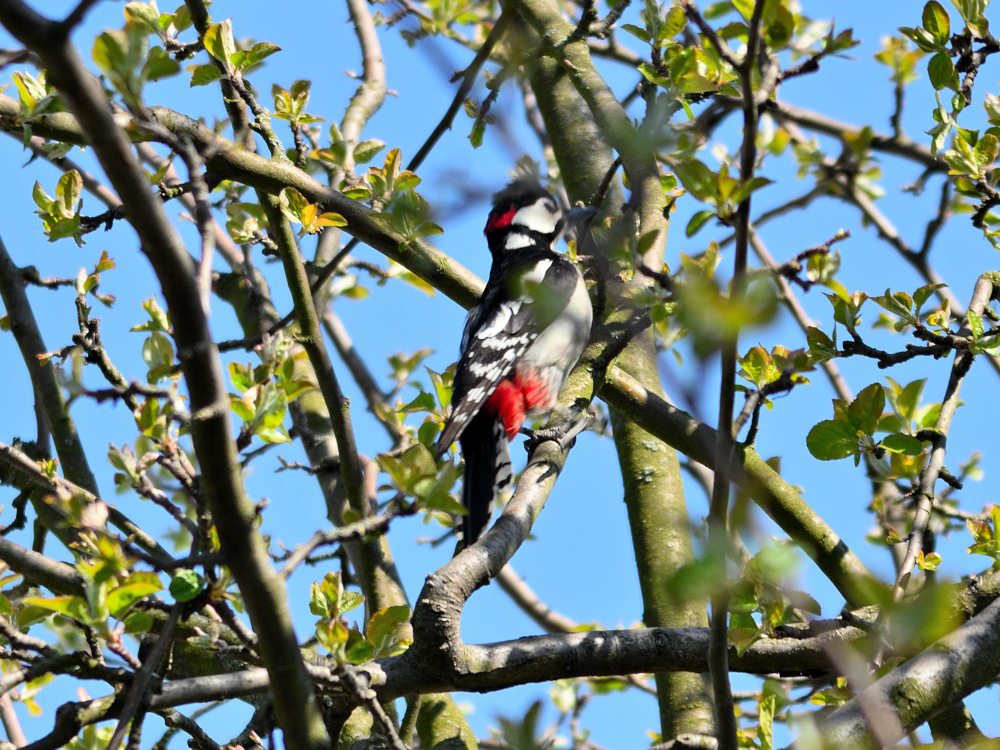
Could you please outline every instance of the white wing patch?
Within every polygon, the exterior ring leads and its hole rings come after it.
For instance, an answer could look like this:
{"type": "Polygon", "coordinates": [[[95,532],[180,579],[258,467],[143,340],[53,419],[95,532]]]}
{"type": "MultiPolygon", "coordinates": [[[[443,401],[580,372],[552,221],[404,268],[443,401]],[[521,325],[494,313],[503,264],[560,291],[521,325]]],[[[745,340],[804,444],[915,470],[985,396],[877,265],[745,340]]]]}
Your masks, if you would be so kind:
{"type": "MultiPolygon", "coordinates": [[[[520,300],[509,300],[501,302],[492,318],[485,325],[475,332],[475,337],[481,340],[488,339],[495,336],[503,330],[511,318],[516,315],[520,308],[522,303],[520,300]]],[[[487,341],[486,344],[492,343],[487,341]]]]}
{"type": "Polygon", "coordinates": [[[523,276],[524,280],[539,284],[542,282],[547,272],[554,262],[550,259],[544,259],[539,261],[528,271],[523,276]]]}

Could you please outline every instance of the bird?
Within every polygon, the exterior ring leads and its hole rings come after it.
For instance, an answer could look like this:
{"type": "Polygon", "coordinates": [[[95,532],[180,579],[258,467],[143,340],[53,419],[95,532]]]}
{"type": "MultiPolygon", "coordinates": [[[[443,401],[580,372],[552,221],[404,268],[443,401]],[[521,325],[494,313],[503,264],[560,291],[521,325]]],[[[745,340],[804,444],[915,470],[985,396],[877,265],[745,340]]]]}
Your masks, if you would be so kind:
{"type": "Polygon", "coordinates": [[[460,529],[457,551],[476,542],[488,525],[498,493],[508,488],[514,479],[509,446],[527,417],[543,415],[554,408],[563,385],[588,343],[593,316],[591,301],[578,265],[553,248],[568,226],[594,214],[593,208],[578,208],[564,213],[556,199],[532,175],[522,175],[494,196],[484,232],[492,258],[490,274],[479,304],[468,311],[453,382],[451,408],[436,445],[440,456],[458,439],[465,465],[461,500],[466,510],[460,529]]]}

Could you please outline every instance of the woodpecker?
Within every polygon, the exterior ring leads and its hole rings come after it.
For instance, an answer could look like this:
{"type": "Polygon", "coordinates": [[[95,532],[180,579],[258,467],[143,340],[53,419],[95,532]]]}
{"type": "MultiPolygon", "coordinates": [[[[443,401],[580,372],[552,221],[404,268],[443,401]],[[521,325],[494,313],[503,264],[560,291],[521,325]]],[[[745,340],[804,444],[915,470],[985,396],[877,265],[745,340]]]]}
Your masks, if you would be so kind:
{"type": "Polygon", "coordinates": [[[553,409],[566,379],[587,344],[593,316],[591,303],[581,273],[572,261],[553,249],[569,223],[593,214],[593,209],[575,209],[564,215],[556,199],[532,177],[521,177],[493,197],[493,206],[484,230],[492,257],[490,275],[479,304],[469,311],[464,328],[454,380],[451,411],[437,443],[441,454],[458,438],[465,463],[462,500],[467,512],[463,519],[459,548],[473,544],[487,527],[496,495],[511,484],[513,474],[508,444],[517,434],[527,416],[541,415],[553,409]]]}

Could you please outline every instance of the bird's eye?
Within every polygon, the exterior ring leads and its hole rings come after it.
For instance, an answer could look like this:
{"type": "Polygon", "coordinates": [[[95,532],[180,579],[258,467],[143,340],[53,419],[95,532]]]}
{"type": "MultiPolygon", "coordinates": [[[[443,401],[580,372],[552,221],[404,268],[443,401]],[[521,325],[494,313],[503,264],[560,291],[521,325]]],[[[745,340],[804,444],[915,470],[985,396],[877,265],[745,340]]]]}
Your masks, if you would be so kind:
{"type": "Polygon", "coordinates": [[[555,201],[551,199],[546,199],[544,203],[545,207],[549,213],[554,214],[558,213],[559,209],[555,201]]]}

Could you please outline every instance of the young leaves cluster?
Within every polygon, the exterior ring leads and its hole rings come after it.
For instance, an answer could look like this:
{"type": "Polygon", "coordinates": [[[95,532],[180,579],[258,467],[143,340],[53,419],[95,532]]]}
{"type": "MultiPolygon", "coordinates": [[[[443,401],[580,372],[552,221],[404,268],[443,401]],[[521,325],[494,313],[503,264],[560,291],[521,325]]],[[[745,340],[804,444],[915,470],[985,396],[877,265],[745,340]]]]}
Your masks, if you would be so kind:
{"type": "Polygon", "coordinates": [[[807,436],[807,449],[818,460],[835,460],[853,456],[857,466],[864,455],[876,459],[882,458],[886,453],[898,453],[910,456],[919,455],[923,449],[921,441],[911,435],[896,431],[881,440],[875,440],[875,434],[879,429],[886,401],[885,389],[880,384],[872,384],[862,390],[852,402],[848,403],[841,399],[834,399],[834,419],[823,421],[813,426],[807,436]]]}
{"type": "Polygon", "coordinates": [[[370,660],[397,655],[405,651],[411,642],[408,632],[409,608],[404,605],[387,607],[372,614],[363,634],[356,624],[348,625],[343,615],[362,605],[365,599],[362,594],[344,589],[339,572],[332,572],[325,575],[322,581],[312,583],[310,590],[310,612],[320,618],[316,623],[315,634],[318,641],[338,664],[360,664],[370,660]]]}

